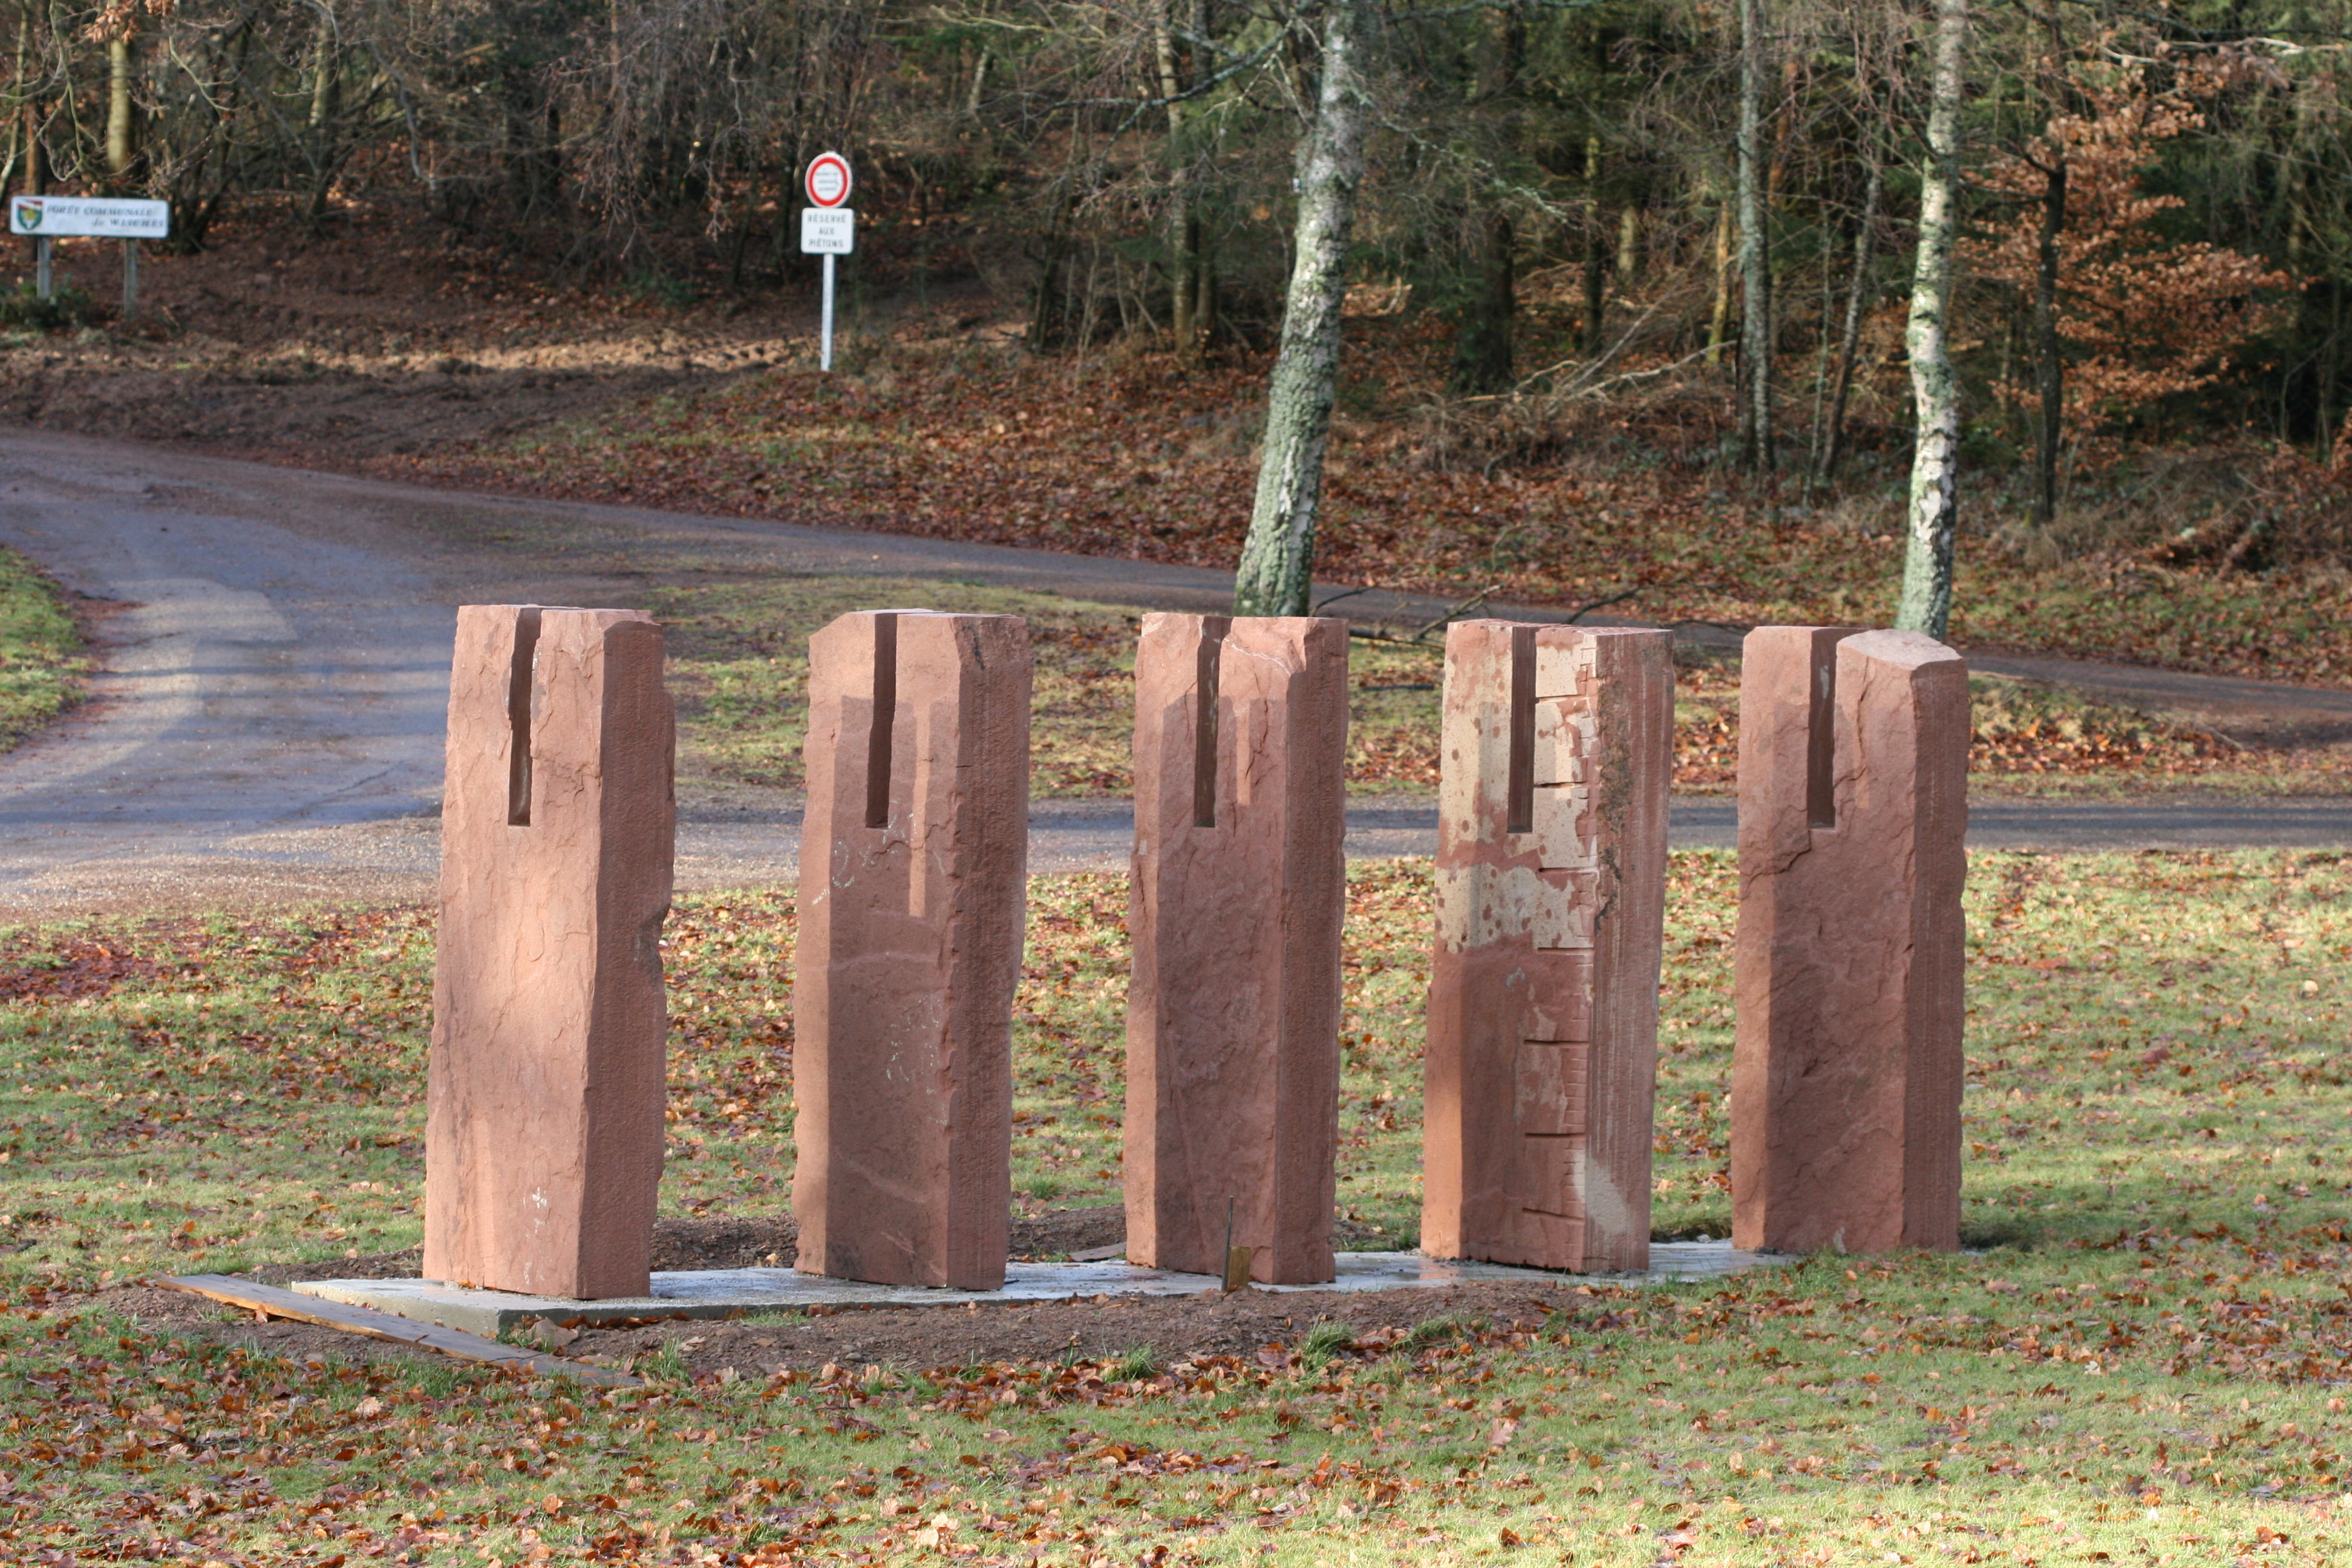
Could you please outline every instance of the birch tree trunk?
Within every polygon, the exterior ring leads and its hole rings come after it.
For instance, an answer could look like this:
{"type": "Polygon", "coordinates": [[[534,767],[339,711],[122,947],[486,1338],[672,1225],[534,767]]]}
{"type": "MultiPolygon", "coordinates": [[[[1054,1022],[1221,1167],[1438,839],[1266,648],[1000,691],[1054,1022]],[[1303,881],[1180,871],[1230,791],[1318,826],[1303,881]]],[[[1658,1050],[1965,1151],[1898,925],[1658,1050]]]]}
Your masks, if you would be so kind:
{"type": "Polygon", "coordinates": [[[1326,21],[1317,110],[1298,158],[1299,199],[1293,266],[1277,357],[1271,375],[1259,474],[1251,522],[1235,578],[1236,616],[1307,615],[1330,417],[1341,349],[1341,310],[1347,286],[1347,255],[1363,167],[1362,145],[1367,111],[1361,74],[1373,16],[1370,0],[1333,0],[1326,21]]]}
{"type": "Polygon", "coordinates": [[[1958,122],[1969,21],[1968,0],[1937,0],[1937,33],[1914,282],[1906,340],[1915,395],[1916,432],[1909,495],[1907,543],[1896,626],[1942,639],[1948,631],[1952,595],[1959,426],[1958,391],[1945,333],[1957,219],[1958,122]]]}
{"type": "Polygon", "coordinates": [[[1771,333],[1761,140],[1764,29],[1763,0],[1740,0],[1740,54],[1738,116],[1736,145],[1738,213],[1738,264],[1742,285],[1741,365],[1747,394],[1741,422],[1743,463],[1753,471],[1769,472],[1773,467],[1771,333]]]}

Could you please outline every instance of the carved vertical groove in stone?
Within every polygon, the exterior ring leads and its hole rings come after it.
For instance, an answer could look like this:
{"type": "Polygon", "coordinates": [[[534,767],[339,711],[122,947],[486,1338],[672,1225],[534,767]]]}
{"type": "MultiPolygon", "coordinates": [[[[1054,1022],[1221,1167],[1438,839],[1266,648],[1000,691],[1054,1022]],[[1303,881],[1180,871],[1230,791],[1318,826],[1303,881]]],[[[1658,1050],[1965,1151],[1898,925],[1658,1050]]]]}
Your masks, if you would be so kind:
{"type": "Polygon", "coordinates": [[[1194,826],[1212,828],[1217,826],[1216,797],[1218,775],[1218,706],[1219,675],[1223,642],[1232,624],[1230,616],[1202,616],[1196,656],[1195,725],[1192,738],[1194,826]]]}
{"type": "Polygon", "coordinates": [[[1423,1243],[1429,1253],[1581,1270],[1646,1266],[1658,971],[1662,937],[1672,677],[1666,634],[1477,622],[1459,623],[1449,631],[1443,735],[1435,946],[1429,1003],[1423,1243]]]}
{"type": "Polygon", "coordinates": [[[1129,1259],[1180,1270],[1222,1273],[1228,1210],[1234,1245],[1255,1248],[1252,1277],[1269,1283],[1318,1283],[1334,1278],[1330,1234],[1335,1180],[1348,690],[1346,623],[1329,618],[1232,618],[1157,614],[1145,616],[1137,657],[1136,840],[1129,925],[1135,951],[1129,998],[1125,1181],[1129,1259]]]}
{"type": "Polygon", "coordinates": [[[894,723],[897,711],[897,614],[878,611],[870,616],[873,644],[866,773],[867,780],[866,826],[872,829],[888,826],[891,792],[894,723]]]}
{"type": "Polygon", "coordinates": [[[1016,616],[861,612],[838,618],[812,637],[804,815],[794,990],[798,1269],[889,1284],[992,1289],[1003,1283],[1009,1243],[1011,1103],[1010,1019],[1024,938],[1031,664],[1026,627],[1016,616]]]}
{"type": "Polygon", "coordinates": [[[1959,1207],[1965,789],[1969,734],[1966,663],[1948,647],[1915,633],[1765,626],[1748,636],[1742,678],[1739,779],[1739,913],[1731,1142],[1735,1241],[1743,1247],[1794,1251],[1957,1247],[1959,1207]]]}
{"type": "Polygon", "coordinates": [[[673,736],[659,627],[639,612],[493,605],[460,609],[452,679],[426,1134],[425,1274],[486,1287],[579,1299],[645,1294],[663,1151],[666,1017],[658,938],[671,889],[673,736]]]}
{"type": "Polygon", "coordinates": [[[536,606],[517,607],[509,663],[508,700],[509,752],[508,825],[530,826],[532,783],[530,734],[536,649],[541,623],[541,609],[536,606]]]}

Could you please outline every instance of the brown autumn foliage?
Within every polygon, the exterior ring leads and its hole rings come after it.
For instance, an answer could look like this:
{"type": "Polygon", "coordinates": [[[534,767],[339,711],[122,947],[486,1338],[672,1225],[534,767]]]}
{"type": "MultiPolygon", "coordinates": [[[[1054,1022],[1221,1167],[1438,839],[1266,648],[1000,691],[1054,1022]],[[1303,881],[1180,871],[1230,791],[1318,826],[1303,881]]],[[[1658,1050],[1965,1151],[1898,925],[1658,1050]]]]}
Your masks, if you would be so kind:
{"type": "MultiPolygon", "coordinates": [[[[1967,242],[1964,255],[1975,274],[2031,297],[2038,270],[2038,216],[2054,165],[2065,168],[2065,221],[2058,236],[2057,333],[2069,350],[2065,434],[2077,447],[2165,398],[2213,386],[2233,373],[2244,346],[2277,326],[2277,311],[2263,294],[2295,287],[2294,277],[2254,256],[2204,241],[2178,239],[2165,233],[2162,220],[2189,207],[2184,198],[2143,188],[2164,143],[2206,127],[2201,101],[2250,78],[2276,75],[2267,63],[2232,51],[2182,69],[2174,86],[2158,90],[2142,66],[2086,65],[2074,72],[2083,111],[2053,115],[2045,132],[1995,158],[1980,176],[1983,184],[2015,199],[2013,216],[1967,242]]],[[[2023,406],[2036,395],[2023,375],[1996,380],[1995,396],[2023,406]]]]}

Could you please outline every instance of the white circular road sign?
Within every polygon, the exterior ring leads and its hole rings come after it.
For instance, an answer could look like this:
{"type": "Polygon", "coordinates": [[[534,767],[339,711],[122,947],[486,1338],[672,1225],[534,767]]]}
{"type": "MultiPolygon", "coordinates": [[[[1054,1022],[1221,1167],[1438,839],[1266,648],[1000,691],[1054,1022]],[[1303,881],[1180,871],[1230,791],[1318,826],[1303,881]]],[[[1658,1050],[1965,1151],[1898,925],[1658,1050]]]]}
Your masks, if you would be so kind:
{"type": "Polygon", "coordinates": [[[854,185],[850,163],[838,153],[827,152],[819,154],[809,163],[804,174],[804,190],[810,203],[816,207],[831,209],[842,206],[848,199],[854,185]]]}

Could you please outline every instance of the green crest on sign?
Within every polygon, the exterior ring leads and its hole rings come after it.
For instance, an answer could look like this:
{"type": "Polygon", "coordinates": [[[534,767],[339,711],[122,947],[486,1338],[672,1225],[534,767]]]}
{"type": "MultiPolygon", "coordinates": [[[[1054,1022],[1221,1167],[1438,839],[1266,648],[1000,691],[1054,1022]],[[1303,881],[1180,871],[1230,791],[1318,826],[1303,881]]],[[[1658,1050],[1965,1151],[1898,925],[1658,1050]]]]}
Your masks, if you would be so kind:
{"type": "Polygon", "coordinates": [[[42,209],[37,205],[26,204],[17,209],[18,219],[21,229],[25,232],[34,231],[40,226],[42,209]]]}

